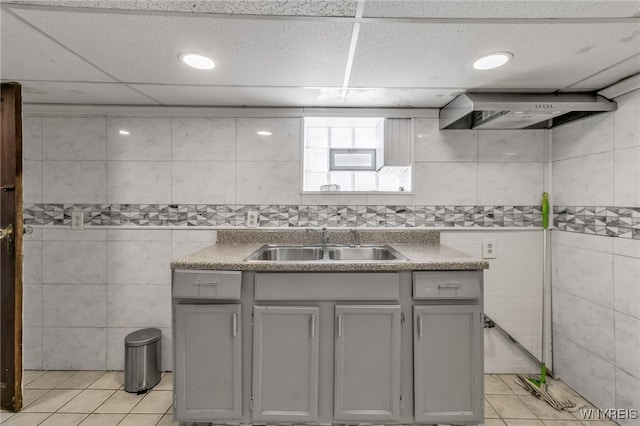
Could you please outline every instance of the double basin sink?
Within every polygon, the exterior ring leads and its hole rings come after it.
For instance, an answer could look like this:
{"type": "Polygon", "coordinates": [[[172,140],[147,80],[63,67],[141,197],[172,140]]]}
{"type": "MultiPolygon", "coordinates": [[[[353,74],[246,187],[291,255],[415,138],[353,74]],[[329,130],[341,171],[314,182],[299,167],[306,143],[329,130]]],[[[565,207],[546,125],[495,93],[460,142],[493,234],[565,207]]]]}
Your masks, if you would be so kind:
{"type": "Polygon", "coordinates": [[[259,249],[244,260],[251,262],[275,261],[286,262],[399,262],[408,261],[407,258],[388,245],[366,246],[358,246],[354,247],[348,246],[295,246],[273,245],[264,245],[259,249]]]}

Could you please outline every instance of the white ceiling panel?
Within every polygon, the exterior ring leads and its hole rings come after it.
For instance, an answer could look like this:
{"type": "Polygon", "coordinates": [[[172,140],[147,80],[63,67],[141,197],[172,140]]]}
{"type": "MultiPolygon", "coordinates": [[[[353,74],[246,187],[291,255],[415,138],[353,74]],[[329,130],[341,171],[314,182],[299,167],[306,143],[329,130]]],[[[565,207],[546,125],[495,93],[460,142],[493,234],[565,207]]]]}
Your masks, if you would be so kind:
{"type": "Polygon", "coordinates": [[[629,23],[583,24],[480,24],[362,23],[350,81],[350,86],[379,87],[449,87],[522,89],[526,88],[551,89],[561,89],[610,65],[616,63],[637,53],[640,24],[629,23]],[[509,51],[515,55],[513,60],[504,67],[489,71],[477,71],[472,69],[471,64],[477,57],[496,51],[509,51]]]}
{"type": "Polygon", "coordinates": [[[84,81],[114,81],[105,74],[76,56],[3,9],[0,12],[0,55],[0,78],[7,80],[16,80],[20,79],[37,80],[84,81]]]}
{"type": "Polygon", "coordinates": [[[610,68],[604,70],[571,86],[568,90],[598,90],[608,86],[633,75],[640,73],[640,45],[638,48],[639,55],[610,68]]]}
{"type": "Polygon", "coordinates": [[[335,16],[339,17],[354,16],[356,11],[357,0],[271,0],[267,1],[225,0],[206,0],[202,1],[168,0],[55,0],[46,1],[3,0],[4,3],[12,3],[16,4],[25,3],[32,5],[64,7],[72,7],[153,11],[199,13],[288,16],[335,16]]]}
{"type": "Polygon", "coordinates": [[[61,103],[84,104],[119,105],[159,105],[155,101],[131,89],[124,85],[115,83],[78,83],[56,82],[23,82],[22,96],[25,103],[61,103]]]}
{"type": "Polygon", "coordinates": [[[348,90],[345,99],[341,99],[341,88],[302,88],[226,87],[166,86],[158,85],[134,85],[136,89],[168,105],[230,106],[320,107],[440,107],[445,105],[463,90],[461,89],[352,89],[348,90]]]}
{"type": "Polygon", "coordinates": [[[201,17],[181,17],[161,15],[130,15],[119,13],[91,13],[47,11],[20,9],[17,13],[82,56],[122,81],[156,83],[279,86],[334,86],[342,84],[353,24],[346,22],[308,20],[298,21],[262,19],[225,19],[201,17]],[[178,61],[178,54],[188,51],[199,51],[209,54],[217,64],[213,71],[190,70],[178,61]]]}
{"type": "Polygon", "coordinates": [[[455,1],[401,1],[393,0],[389,1],[365,0],[363,17],[444,18],[515,18],[519,19],[562,18],[587,18],[636,17],[640,16],[640,1],[578,1],[574,0],[564,1],[483,1],[477,0],[455,1]]]}

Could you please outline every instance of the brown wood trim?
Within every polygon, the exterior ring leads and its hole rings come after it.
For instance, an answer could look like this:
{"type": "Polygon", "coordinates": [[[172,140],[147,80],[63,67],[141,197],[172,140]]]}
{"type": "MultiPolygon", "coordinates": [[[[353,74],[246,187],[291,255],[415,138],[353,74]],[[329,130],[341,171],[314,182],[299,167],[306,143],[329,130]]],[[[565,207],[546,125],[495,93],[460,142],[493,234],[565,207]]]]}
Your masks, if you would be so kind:
{"type": "Polygon", "coordinates": [[[23,227],[22,146],[22,111],[21,86],[17,83],[3,83],[1,87],[2,105],[0,115],[0,149],[0,186],[8,187],[13,186],[13,190],[0,191],[0,225],[3,229],[11,224],[14,229],[14,249],[12,254],[7,248],[5,241],[0,241],[0,315],[1,319],[0,332],[0,373],[2,385],[0,392],[0,405],[4,410],[19,411],[22,407],[22,308],[23,298],[22,275],[23,227]]]}

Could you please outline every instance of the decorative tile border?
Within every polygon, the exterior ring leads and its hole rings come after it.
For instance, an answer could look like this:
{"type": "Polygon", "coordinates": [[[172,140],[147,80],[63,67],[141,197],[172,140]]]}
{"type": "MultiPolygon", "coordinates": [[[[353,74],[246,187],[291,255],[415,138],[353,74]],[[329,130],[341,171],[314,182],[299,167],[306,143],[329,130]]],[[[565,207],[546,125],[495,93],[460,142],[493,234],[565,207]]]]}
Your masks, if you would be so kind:
{"type": "Polygon", "coordinates": [[[411,205],[398,206],[316,205],[213,205],[121,204],[27,204],[24,208],[24,224],[29,225],[51,225],[70,226],[72,211],[84,211],[84,225],[99,226],[210,226],[221,227],[246,226],[247,210],[258,210],[260,227],[317,227],[321,226],[336,227],[400,227],[404,228],[433,227],[533,228],[542,226],[542,214],[539,206],[433,206],[411,205]]]}
{"type": "Polygon", "coordinates": [[[564,231],[605,236],[634,239],[640,239],[640,207],[631,208],[625,207],[595,206],[554,206],[554,225],[556,229],[564,231]]]}

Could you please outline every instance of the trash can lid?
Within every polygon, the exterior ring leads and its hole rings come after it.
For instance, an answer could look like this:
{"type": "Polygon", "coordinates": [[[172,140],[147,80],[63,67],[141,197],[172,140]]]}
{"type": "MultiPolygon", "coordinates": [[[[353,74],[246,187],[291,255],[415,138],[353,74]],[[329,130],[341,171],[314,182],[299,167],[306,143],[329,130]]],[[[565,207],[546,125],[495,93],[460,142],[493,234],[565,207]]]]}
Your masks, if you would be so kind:
{"type": "Polygon", "coordinates": [[[133,332],[129,334],[125,337],[125,346],[141,346],[149,344],[159,340],[161,337],[161,331],[156,328],[148,328],[133,332]]]}

